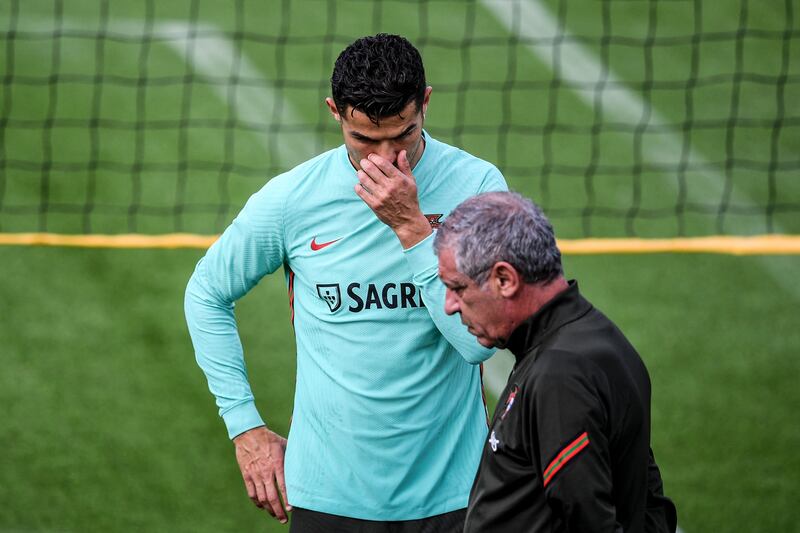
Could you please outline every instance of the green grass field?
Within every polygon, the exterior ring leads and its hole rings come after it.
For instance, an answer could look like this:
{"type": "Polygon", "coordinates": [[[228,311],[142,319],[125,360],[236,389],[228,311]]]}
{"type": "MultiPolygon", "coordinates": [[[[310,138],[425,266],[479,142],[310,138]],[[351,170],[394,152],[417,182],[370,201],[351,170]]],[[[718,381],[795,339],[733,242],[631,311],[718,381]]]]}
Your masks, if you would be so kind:
{"type": "MultiPolygon", "coordinates": [[[[378,31],[401,32],[420,45],[434,92],[426,127],[433,134],[503,166],[511,186],[545,205],[560,237],[757,234],[771,230],[800,234],[800,130],[791,103],[800,100],[800,39],[774,36],[800,25],[797,2],[758,4],[729,0],[701,5],[690,2],[542,2],[546,6],[575,38],[561,47],[564,77],[583,84],[595,64],[585,58],[605,58],[620,85],[604,91],[602,114],[587,90],[552,87],[552,49],[525,32],[544,30],[518,12],[517,30],[509,30],[489,2],[295,1],[276,5],[250,0],[227,4],[206,1],[110,2],[104,18],[101,2],[0,1],[0,132],[0,232],[219,232],[251,194],[274,173],[340,141],[322,105],[334,56],[354,37],[378,31]],[[636,139],[643,80],[664,81],[649,93],[651,127],[636,139]],[[205,33],[188,53],[184,29],[193,20],[205,33]],[[737,55],[736,40],[723,37],[743,26],[750,30],[737,55]],[[636,43],[649,34],[660,39],[647,56],[636,43]],[[225,55],[236,48],[230,31],[242,30],[241,55],[225,55]],[[707,37],[694,44],[681,38],[699,29],[707,37]],[[682,154],[694,165],[683,173],[674,169],[682,154]],[[698,83],[687,88],[694,53],[698,83]],[[156,38],[143,46],[147,19],[156,38]],[[88,38],[106,24],[108,39],[88,38]],[[680,125],[691,125],[688,150],[680,125]],[[783,72],[789,77],[780,89],[773,80],[783,72]],[[645,169],[637,176],[623,171],[639,164],[645,169]],[[601,47],[603,32],[616,38],[601,47]],[[105,83],[92,83],[99,71],[105,83]]],[[[181,310],[184,286],[202,251],[116,250],[4,247],[0,248],[0,404],[7,406],[0,429],[0,531],[286,531],[247,500],[229,441],[191,349],[181,310]]],[[[800,404],[798,257],[734,257],[703,254],[567,256],[564,267],[593,302],[619,324],[642,354],[653,379],[653,447],[684,533],[728,531],[798,531],[800,486],[800,428],[793,413],[800,404]]],[[[264,418],[279,432],[287,431],[294,386],[294,346],[283,277],[271,276],[236,307],[253,388],[264,418]]]]}

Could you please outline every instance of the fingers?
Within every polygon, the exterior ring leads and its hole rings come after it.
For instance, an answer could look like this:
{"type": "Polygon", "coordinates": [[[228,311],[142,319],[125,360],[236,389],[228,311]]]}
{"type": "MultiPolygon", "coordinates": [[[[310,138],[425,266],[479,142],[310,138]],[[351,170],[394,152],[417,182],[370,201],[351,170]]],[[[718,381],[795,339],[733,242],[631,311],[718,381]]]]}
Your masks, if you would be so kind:
{"type": "Polygon", "coordinates": [[[358,185],[356,185],[356,194],[359,194],[359,188],[361,192],[366,193],[367,196],[374,196],[376,192],[380,189],[380,185],[373,180],[365,171],[359,170],[356,174],[358,181],[358,185]]]}
{"type": "Polygon", "coordinates": [[[410,162],[408,160],[407,154],[407,150],[402,150],[398,155],[398,168],[404,175],[408,176],[413,177],[412,170],[410,166],[410,162]]]}
{"type": "Polygon", "coordinates": [[[394,168],[390,163],[380,156],[376,154],[369,154],[366,158],[361,160],[361,168],[377,181],[385,177],[389,177],[390,167],[394,168]]]}
{"type": "Polygon", "coordinates": [[[255,502],[257,499],[257,494],[255,486],[253,482],[250,478],[245,478],[244,480],[247,492],[249,498],[255,502]]]}
{"type": "Polygon", "coordinates": [[[282,523],[286,523],[288,519],[285,512],[280,498],[274,482],[271,480],[264,483],[264,487],[266,492],[267,501],[264,505],[264,507],[268,512],[282,523]]]}
{"type": "Polygon", "coordinates": [[[355,192],[370,208],[374,210],[375,206],[376,200],[372,194],[362,183],[357,183],[354,188],[355,192]]]}
{"type": "Polygon", "coordinates": [[[368,193],[372,194],[383,187],[384,183],[388,179],[381,168],[368,159],[362,159],[360,163],[361,165],[361,169],[357,171],[357,177],[361,185],[368,193]]]}
{"type": "Polygon", "coordinates": [[[256,506],[263,509],[267,510],[267,512],[275,518],[275,514],[271,507],[268,505],[268,495],[267,491],[263,482],[259,481],[254,483],[256,495],[255,499],[251,498],[256,506]]]}
{"type": "MultiPolygon", "coordinates": [[[[283,523],[287,522],[287,513],[284,509],[284,505],[287,501],[283,465],[286,443],[285,439],[261,427],[246,432],[234,439],[236,455],[249,498],[258,507],[265,510],[283,523]]],[[[287,503],[286,510],[291,510],[287,503]]]]}
{"type": "Polygon", "coordinates": [[[256,481],[248,477],[245,482],[247,489],[248,495],[253,502],[257,507],[266,511],[272,516],[285,524],[287,520],[286,512],[291,511],[291,507],[287,503],[285,511],[283,502],[287,502],[286,490],[284,477],[282,470],[280,473],[276,472],[277,484],[276,489],[276,479],[264,479],[256,481]]]}
{"type": "Polygon", "coordinates": [[[367,172],[370,177],[377,182],[379,182],[385,179],[398,179],[403,177],[401,171],[393,164],[388,160],[376,154],[372,153],[360,162],[362,169],[367,172]]]}
{"type": "Polygon", "coordinates": [[[276,480],[278,489],[280,493],[281,498],[284,504],[286,511],[292,511],[292,506],[289,504],[286,489],[286,484],[284,475],[284,471],[281,469],[276,471],[276,480]]]}
{"type": "Polygon", "coordinates": [[[244,478],[244,480],[248,496],[255,505],[260,508],[263,508],[259,500],[258,493],[256,485],[249,476],[244,478]]]}
{"type": "Polygon", "coordinates": [[[273,517],[277,519],[282,523],[287,523],[287,512],[292,510],[290,505],[283,503],[288,502],[284,475],[282,470],[278,471],[276,469],[275,478],[267,478],[256,481],[248,476],[245,483],[249,497],[257,507],[266,511],[273,517]]]}
{"type": "Polygon", "coordinates": [[[362,170],[357,170],[357,178],[361,187],[368,193],[372,194],[372,192],[378,188],[378,184],[366,171],[362,170]]]}
{"type": "Polygon", "coordinates": [[[386,178],[378,168],[367,160],[362,160],[362,168],[356,172],[359,179],[368,189],[372,186],[377,184],[386,178]]]}
{"type": "Polygon", "coordinates": [[[361,186],[368,193],[374,196],[380,195],[385,190],[389,190],[399,185],[397,183],[391,184],[388,180],[399,180],[413,178],[407,158],[405,149],[398,156],[398,164],[402,164],[407,171],[402,171],[384,158],[375,154],[371,154],[366,158],[360,161],[361,169],[357,171],[357,177],[361,186]]]}

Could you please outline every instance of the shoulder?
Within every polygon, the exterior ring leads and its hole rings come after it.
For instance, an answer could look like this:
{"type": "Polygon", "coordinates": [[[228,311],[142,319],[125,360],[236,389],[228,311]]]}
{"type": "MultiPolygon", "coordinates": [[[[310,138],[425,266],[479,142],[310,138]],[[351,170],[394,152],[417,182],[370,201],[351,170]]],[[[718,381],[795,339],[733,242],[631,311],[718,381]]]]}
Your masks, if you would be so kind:
{"type": "Polygon", "coordinates": [[[296,166],[289,170],[272,178],[260,189],[252,195],[247,202],[248,206],[257,207],[261,205],[268,205],[273,206],[277,203],[284,204],[289,198],[298,194],[302,194],[302,190],[307,187],[318,178],[327,174],[330,169],[335,166],[341,146],[325,152],[296,166]]]}
{"type": "Polygon", "coordinates": [[[562,346],[545,347],[538,356],[535,365],[535,377],[550,381],[579,376],[588,376],[598,371],[597,366],[587,354],[580,352],[572,347],[562,346]]]}
{"type": "Polygon", "coordinates": [[[567,349],[581,354],[583,358],[592,363],[605,367],[610,364],[632,357],[639,358],[638,354],[635,349],[615,323],[597,308],[592,307],[590,311],[579,319],[564,326],[553,339],[555,347],[567,349]]]}
{"type": "Polygon", "coordinates": [[[302,163],[301,163],[284,174],[305,177],[326,172],[336,165],[340,157],[342,157],[343,146],[339,146],[320,154],[302,163]]]}
{"type": "Polygon", "coordinates": [[[588,313],[579,319],[564,326],[544,344],[534,364],[537,383],[548,388],[561,386],[566,382],[582,382],[592,388],[609,392],[613,388],[624,388],[630,377],[632,369],[637,375],[642,367],[639,355],[618,328],[604,315],[593,307],[588,313]]]}
{"type": "Polygon", "coordinates": [[[277,191],[288,191],[309,180],[326,174],[336,166],[337,162],[337,158],[341,156],[340,151],[343,147],[337,147],[318,155],[271,179],[262,189],[273,189],[277,191]]]}
{"type": "Polygon", "coordinates": [[[560,348],[548,348],[539,353],[535,360],[520,377],[520,384],[526,391],[525,402],[533,406],[538,406],[547,410],[558,408],[570,408],[587,400],[611,397],[611,387],[607,374],[593,361],[577,351],[560,348]]]}
{"type": "Polygon", "coordinates": [[[556,382],[567,379],[585,378],[603,373],[604,358],[615,355],[613,347],[617,342],[613,324],[592,305],[584,310],[576,311],[577,315],[571,320],[557,327],[544,338],[535,356],[528,365],[530,373],[535,375],[535,379],[549,382],[556,382]]]}
{"type": "Polygon", "coordinates": [[[483,169],[486,171],[494,171],[500,173],[495,165],[468,152],[460,148],[453,146],[429,136],[426,137],[430,147],[438,159],[446,160],[450,163],[456,163],[462,165],[467,165],[483,169]]]}
{"type": "Polygon", "coordinates": [[[471,180],[475,182],[475,186],[478,192],[498,190],[507,190],[506,181],[500,170],[493,164],[466,151],[428,136],[427,140],[433,156],[432,166],[436,168],[438,172],[445,171],[459,174],[459,182],[463,184],[463,180],[471,180]]]}

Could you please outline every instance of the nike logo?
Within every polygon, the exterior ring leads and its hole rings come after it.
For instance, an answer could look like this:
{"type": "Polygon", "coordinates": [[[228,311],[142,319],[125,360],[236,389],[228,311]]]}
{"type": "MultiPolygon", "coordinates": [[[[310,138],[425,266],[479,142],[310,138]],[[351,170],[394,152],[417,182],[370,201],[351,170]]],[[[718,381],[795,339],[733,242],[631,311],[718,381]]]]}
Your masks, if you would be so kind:
{"type": "Polygon", "coordinates": [[[330,241],[329,242],[319,243],[316,242],[316,237],[314,237],[311,242],[310,245],[312,251],[318,251],[336,242],[341,239],[341,238],[330,241]]]}

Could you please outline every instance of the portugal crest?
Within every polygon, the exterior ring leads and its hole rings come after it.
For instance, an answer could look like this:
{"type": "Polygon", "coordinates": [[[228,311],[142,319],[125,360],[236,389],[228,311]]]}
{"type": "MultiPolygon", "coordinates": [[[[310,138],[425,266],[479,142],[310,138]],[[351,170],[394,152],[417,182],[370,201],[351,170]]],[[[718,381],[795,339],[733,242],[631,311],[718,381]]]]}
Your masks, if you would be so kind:
{"type": "Polygon", "coordinates": [[[433,229],[436,229],[440,227],[442,222],[441,219],[443,215],[441,212],[437,214],[423,214],[428,221],[433,229]]]}
{"type": "Polygon", "coordinates": [[[519,386],[515,385],[511,391],[506,401],[505,408],[499,420],[503,420],[514,405],[515,399],[519,391],[519,386]]]}
{"type": "Polygon", "coordinates": [[[317,284],[316,286],[319,297],[327,303],[331,312],[337,311],[341,305],[341,296],[340,289],[338,284],[317,284]]]}

